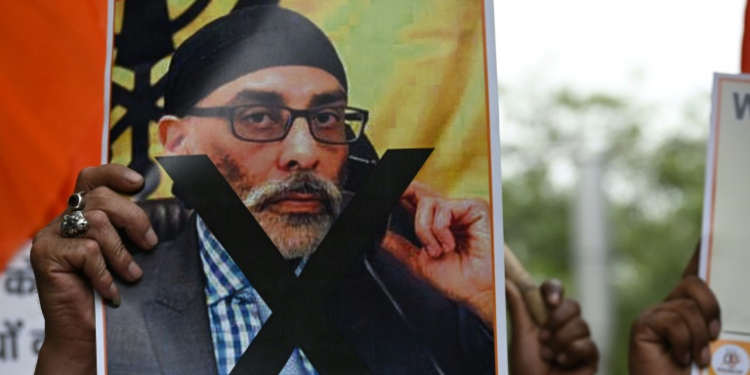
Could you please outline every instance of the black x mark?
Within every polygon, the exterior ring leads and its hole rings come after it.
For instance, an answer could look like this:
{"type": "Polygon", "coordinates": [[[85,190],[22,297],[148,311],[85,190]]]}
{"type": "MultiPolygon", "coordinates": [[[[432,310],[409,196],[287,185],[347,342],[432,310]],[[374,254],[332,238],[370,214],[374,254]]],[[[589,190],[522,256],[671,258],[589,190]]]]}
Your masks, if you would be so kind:
{"type": "Polygon", "coordinates": [[[209,159],[204,155],[157,158],[174,182],[174,192],[196,211],[273,312],[230,374],[278,375],[295,348],[300,347],[321,375],[348,374],[371,374],[368,369],[325,312],[325,304],[334,288],[339,284],[355,261],[372,245],[379,230],[386,223],[389,214],[430,154],[433,149],[405,149],[387,151],[311,257],[300,276],[296,277],[275,246],[230,186],[209,159]]]}

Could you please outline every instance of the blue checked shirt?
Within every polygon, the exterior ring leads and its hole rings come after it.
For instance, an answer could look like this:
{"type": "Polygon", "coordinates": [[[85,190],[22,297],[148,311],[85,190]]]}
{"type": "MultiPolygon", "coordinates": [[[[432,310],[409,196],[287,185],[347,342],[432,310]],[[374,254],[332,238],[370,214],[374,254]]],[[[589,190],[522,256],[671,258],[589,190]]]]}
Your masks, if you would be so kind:
{"type": "MultiPolygon", "coordinates": [[[[219,375],[228,375],[271,314],[270,309],[207,227],[198,216],[197,224],[200,252],[204,271],[207,280],[205,290],[215,354],[219,375]]],[[[281,375],[318,375],[301,350],[297,348],[293,352],[280,374],[281,375]]],[[[304,265],[304,260],[295,271],[298,275],[304,265]]]]}

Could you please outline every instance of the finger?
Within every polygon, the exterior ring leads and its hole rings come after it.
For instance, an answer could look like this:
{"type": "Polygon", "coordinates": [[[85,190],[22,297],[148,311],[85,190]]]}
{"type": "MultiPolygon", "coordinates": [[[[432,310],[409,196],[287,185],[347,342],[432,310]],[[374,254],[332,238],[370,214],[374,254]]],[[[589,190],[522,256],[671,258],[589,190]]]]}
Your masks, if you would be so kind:
{"type": "Polygon", "coordinates": [[[98,187],[91,191],[86,196],[86,212],[99,210],[104,212],[108,218],[116,228],[123,228],[128,236],[135,244],[144,249],[151,249],[158,243],[158,239],[145,212],[138,205],[126,198],[116,193],[108,187],[98,187]]]}
{"type": "Polygon", "coordinates": [[[118,233],[111,223],[106,213],[99,210],[95,210],[84,213],[89,223],[89,228],[84,237],[89,238],[97,242],[104,257],[109,267],[114,270],[116,274],[129,281],[133,282],[140,278],[143,273],[141,269],[133,259],[130,253],[124,246],[118,233]]]}
{"type": "Polygon", "coordinates": [[[432,233],[441,245],[442,251],[448,253],[453,252],[456,248],[456,242],[451,227],[453,215],[451,202],[444,201],[437,204],[432,227],[432,233]]]}
{"type": "Polygon", "coordinates": [[[685,270],[684,269],[683,278],[690,276],[698,276],[700,257],[701,241],[699,240],[697,244],[692,257],[685,270]]]}
{"type": "Polygon", "coordinates": [[[689,276],[680,282],[676,288],[667,296],[666,301],[681,299],[685,298],[693,300],[698,306],[705,321],[709,326],[709,330],[710,334],[713,339],[717,338],[720,332],[721,314],[719,304],[717,298],[703,280],[696,276],[689,276]]]}
{"type": "Polygon", "coordinates": [[[415,217],[415,233],[420,242],[421,242],[430,256],[435,257],[439,257],[441,254],[441,247],[439,242],[435,237],[432,232],[433,221],[435,212],[435,200],[431,198],[425,198],[420,200],[415,217]]]}
{"type": "Polygon", "coordinates": [[[401,198],[401,205],[413,216],[415,215],[417,206],[419,205],[421,198],[427,197],[430,198],[437,198],[441,195],[426,185],[418,181],[414,180],[407,188],[401,198]]]}
{"type": "Polygon", "coordinates": [[[708,326],[704,319],[700,310],[695,301],[687,299],[681,299],[664,303],[656,308],[657,311],[671,311],[681,316],[690,333],[691,340],[692,355],[696,362],[703,367],[708,366],[710,361],[710,351],[708,346],[710,339],[708,326]]]}
{"type": "Polygon", "coordinates": [[[549,312],[548,319],[544,326],[547,329],[553,333],[564,326],[573,319],[580,317],[580,307],[579,303],[573,300],[566,299],[561,302],[557,308],[549,312]]]}
{"type": "Polygon", "coordinates": [[[545,281],[540,287],[541,292],[548,309],[553,309],[559,305],[563,299],[564,293],[564,288],[561,281],[556,279],[550,279],[545,281]]]}
{"type": "Polygon", "coordinates": [[[556,359],[557,363],[567,367],[584,365],[596,369],[599,359],[599,352],[594,342],[588,337],[586,337],[569,343],[561,352],[557,354],[556,359]]]}
{"type": "Polygon", "coordinates": [[[404,264],[414,273],[421,276],[421,265],[419,258],[421,250],[415,247],[411,242],[399,235],[389,230],[386,234],[382,242],[382,248],[404,264]]]}
{"type": "Polygon", "coordinates": [[[649,342],[660,345],[666,350],[671,350],[672,355],[676,363],[686,366],[690,365],[692,360],[691,347],[691,335],[688,327],[683,318],[675,312],[670,310],[650,310],[643,314],[635,321],[631,330],[633,337],[633,341],[640,341],[649,342]]]}
{"type": "Polygon", "coordinates": [[[108,164],[96,167],[88,167],[79,172],[76,183],[76,191],[90,191],[101,186],[106,186],[119,192],[134,192],[141,188],[143,184],[143,177],[136,172],[124,166],[117,164],[108,164]]]}
{"type": "Polygon", "coordinates": [[[92,239],[82,238],[75,238],[65,239],[46,237],[47,244],[41,246],[50,249],[46,256],[46,263],[49,270],[43,274],[49,275],[60,272],[66,273],[80,271],[88,278],[96,291],[105,298],[110,299],[115,306],[120,305],[120,294],[108,269],[98,243],[92,239]],[[48,241],[56,241],[51,243],[48,241]]]}
{"type": "Polygon", "coordinates": [[[545,345],[553,349],[553,352],[560,353],[573,342],[590,337],[590,330],[587,323],[579,317],[569,321],[557,330],[553,331],[549,339],[545,340],[545,345]]]}

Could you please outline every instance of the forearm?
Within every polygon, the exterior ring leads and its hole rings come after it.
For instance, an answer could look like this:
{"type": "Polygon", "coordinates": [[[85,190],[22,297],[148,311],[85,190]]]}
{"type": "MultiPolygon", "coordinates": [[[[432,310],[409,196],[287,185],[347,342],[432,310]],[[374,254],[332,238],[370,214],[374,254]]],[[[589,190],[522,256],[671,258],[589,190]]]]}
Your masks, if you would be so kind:
{"type": "Polygon", "coordinates": [[[93,340],[63,342],[48,338],[44,342],[40,350],[35,371],[35,375],[68,374],[72,375],[92,375],[96,374],[96,348],[93,340]]]}

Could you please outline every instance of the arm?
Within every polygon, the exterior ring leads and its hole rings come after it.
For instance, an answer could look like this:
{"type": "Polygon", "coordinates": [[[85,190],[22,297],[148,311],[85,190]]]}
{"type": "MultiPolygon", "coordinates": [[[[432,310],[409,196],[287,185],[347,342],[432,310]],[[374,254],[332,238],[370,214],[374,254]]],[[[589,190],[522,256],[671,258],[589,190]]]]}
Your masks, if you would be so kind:
{"type": "Polygon", "coordinates": [[[102,296],[116,306],[120,304],[120,297],[111,272],[129,282],[136,282],[142,275],[142,271],[125,248],[116,228],[121,228],[134,243],[143,249],[152,249],[158,240],[145,213],[126,198],[118,194],[137,191],[143,185],[143,178],[128,168],[114,164],[93,168],[87,168],[79,173],[75,191],[86,191],[84,214],[89,223],[89,229],[82,238],[65,238],[61,236],[60,226],[64,212],[34,236],[31,254],[31,263],[34,270],[40,302],[45,321],[45,339],[39,354],[35,373],[39,375],[64,373],[75,374],[94,374],[96,369],[95,330],[92,286],[102,296]]]}

